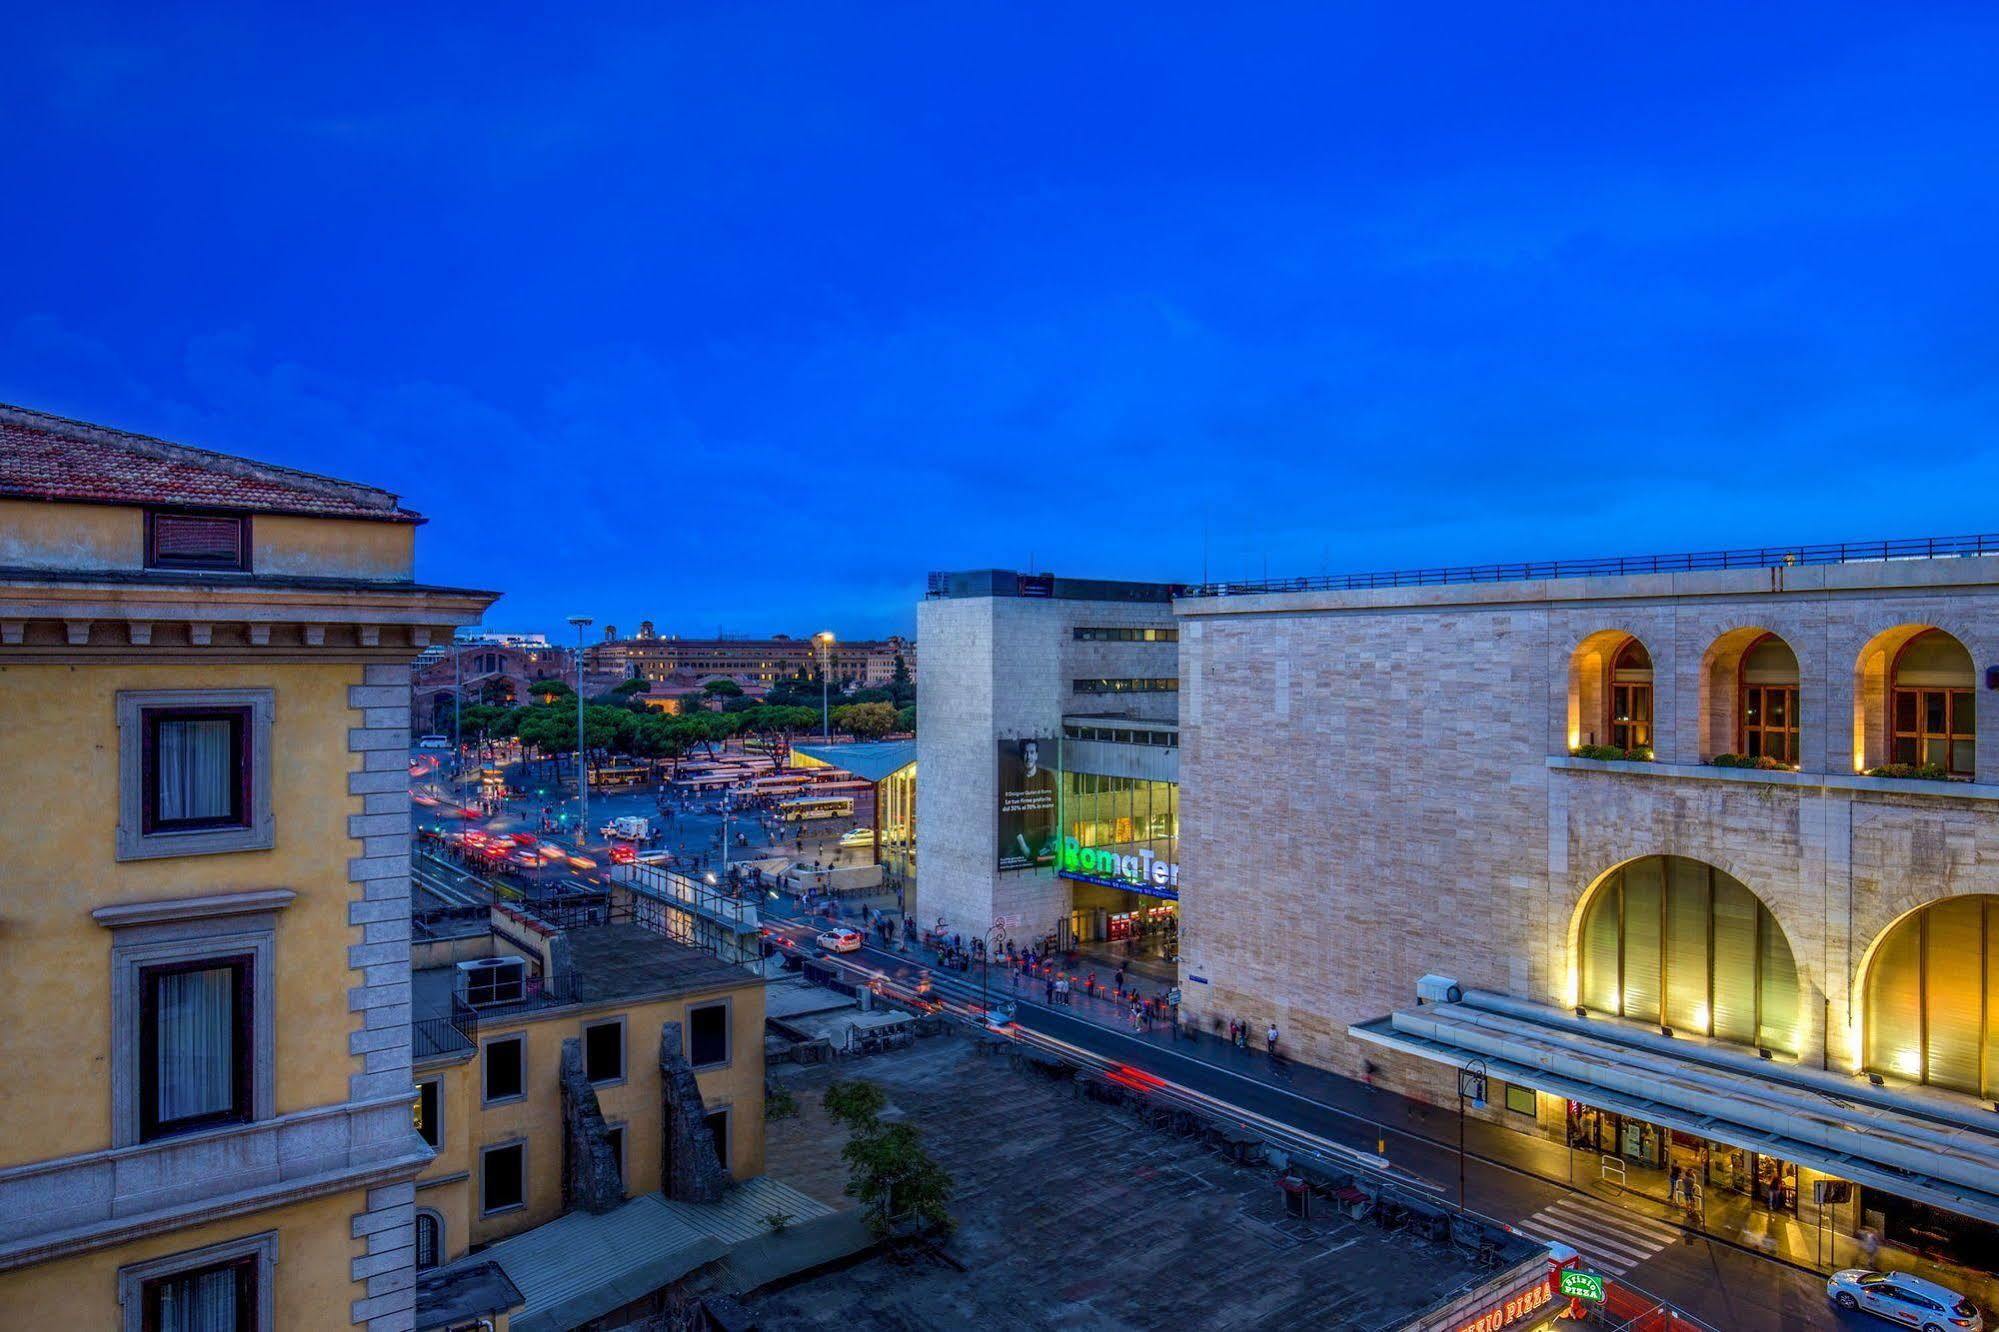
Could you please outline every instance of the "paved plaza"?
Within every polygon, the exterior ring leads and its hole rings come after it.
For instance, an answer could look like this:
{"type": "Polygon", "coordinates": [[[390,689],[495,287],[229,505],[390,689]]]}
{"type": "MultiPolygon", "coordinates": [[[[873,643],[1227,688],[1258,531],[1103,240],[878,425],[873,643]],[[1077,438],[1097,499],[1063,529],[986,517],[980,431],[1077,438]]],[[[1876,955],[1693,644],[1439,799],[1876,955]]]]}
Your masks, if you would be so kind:
{"type": "MultiPolygon", "coordinates": [[[[1303,1327],[1394,1328],[1445,1290],[1476,1275],[1467,1255],[1453,1247],[1320,1213],[1308,1222],[1288,1219],[1270,1167],[1233,1168],[1197,1142],[1145,1128],[1126,1112],[1080,1098],[1071,1086],[978,1054],[970,1041],[947,1036],[919,1042],[907,1051],[842,1064],[837,1075],[872,1079],[888,1093],[889,1111],[920,1126],[928,1148],[959,1184],[952,1208],[961,1226],[947,1248],[967,1271],[924,1260],[903,1265],[881,1257],[756,1299],[755,1312],[768,1327],[928,1331],[948,1327],[1085,1327],[1094,1329],[1303,1327]]],[[[780,1066],[772,1072],[796,1092],[800,1114],[769,1125],[768,1172],[825,1201],[845,1207],[842,1132],[821,1109],[821,1092],[835,1072],[825,1067],[780,1066]]]]}

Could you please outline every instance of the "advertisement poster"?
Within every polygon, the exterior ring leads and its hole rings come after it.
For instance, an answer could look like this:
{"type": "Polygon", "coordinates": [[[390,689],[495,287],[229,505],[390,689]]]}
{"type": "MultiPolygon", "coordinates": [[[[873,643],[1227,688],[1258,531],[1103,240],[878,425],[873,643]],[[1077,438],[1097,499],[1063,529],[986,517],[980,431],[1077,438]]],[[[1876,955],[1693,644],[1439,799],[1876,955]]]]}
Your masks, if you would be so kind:
{"type": "Polygon", "coordinates": [[[998,827],[998,869],[1015,870],[1052,866],[1057,851],[1056,820],[1056,775],[1052,766],[1056,747],[1050,738],[999,740],[998,827]]]}

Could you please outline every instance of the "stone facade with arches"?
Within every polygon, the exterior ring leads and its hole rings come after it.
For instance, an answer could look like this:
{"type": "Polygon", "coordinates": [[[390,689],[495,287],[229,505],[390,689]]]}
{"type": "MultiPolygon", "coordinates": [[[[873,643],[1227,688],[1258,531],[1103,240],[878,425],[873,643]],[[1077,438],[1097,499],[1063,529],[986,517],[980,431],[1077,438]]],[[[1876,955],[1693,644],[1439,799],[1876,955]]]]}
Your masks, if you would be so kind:
{"type": "Polygon", "coordinates": [[[1907,910],[1944,896],[1999,892],[1999,712],[1983,672],[1999,660],[1999,558],[1973,557],[1700,573],[1181,599],[1182,865],[1207,891],[1182,906],[1182,989],[1194,1022],[1277,1021],[1298,1056],[1352,1074],[1382,1062],[1348,1036],[1348,1027],[1413,1003],[1415,982],[1427,973],[1554,1006],[1574,1003],[1574,933],[1585,896],[1612,869],[1639,856],[1680,855],[1723,869],[1765,904],[1791,944],[1805,998],[1801,1062],[1848,1075],[1860,1069],[1860,972],[1872,944],[1907,910]],[[1895,651],[1928,628],[1960,643],[1968,677],[1947,702],[1987,714],[1962,742],[1971,780],[1908,780],[1864,773],[1891,760],[1895,651]],[[1649,664],[1649,763],[1575,758],[1578,746],[1607,743],[1629,639],[1649,664]],[[1764,769],[1713,766],[1753,729],[1787,759],[1764,769]],[[1782,737],[1742,713],[1781,691],[1782,737]]]}

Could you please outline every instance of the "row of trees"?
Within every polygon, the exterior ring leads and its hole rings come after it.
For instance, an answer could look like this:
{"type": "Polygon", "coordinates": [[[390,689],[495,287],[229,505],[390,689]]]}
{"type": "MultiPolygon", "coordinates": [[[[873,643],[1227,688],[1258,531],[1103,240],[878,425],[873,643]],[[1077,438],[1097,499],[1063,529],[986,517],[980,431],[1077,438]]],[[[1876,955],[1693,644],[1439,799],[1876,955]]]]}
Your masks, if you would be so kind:
{"type": "MultiPolygon", "coordinates": [[[[583,742],[590,751],[649,759],[677,759],[698,749],[712,757],[731,736],[755,737],[767,742],[774,767],[796,739],[818,731],[821,720],[819,708],[742,700],[739,689],[728,681],[710,682],[736,692],[713,690],[713,696],[739,700],[744,705],[719,711],[696,705],[674,716],[648,708],[636,697],[645,691],[645,682],[632,679],[584,703],[583,742]]],[[[535,702],[518,708],[482,703],[465,706],[459,721],[467,740],[513,738],[545,755],[569,754],[577,748],[577,710],[574,691],[558,680],[540,680],[529,686],[535,702]]],[[[829,717],[834,728],[861,739],[876,739],[899,729],[914,729],[914,707],[899,711],[887,702],[855,702],[833,708],[829,717]]]]}

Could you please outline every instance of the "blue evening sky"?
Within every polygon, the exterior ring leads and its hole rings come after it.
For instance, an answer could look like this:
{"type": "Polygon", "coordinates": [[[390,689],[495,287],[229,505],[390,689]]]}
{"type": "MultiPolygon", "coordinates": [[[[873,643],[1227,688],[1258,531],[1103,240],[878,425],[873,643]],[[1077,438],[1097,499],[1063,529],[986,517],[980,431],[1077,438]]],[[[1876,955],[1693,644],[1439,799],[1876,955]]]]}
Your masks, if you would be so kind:
{"type": "Polygon", "coordinates": [[[1184,579],[1217,577],[1999,530],[1999,77],[1999,7],[1987,4],[778,4],[99,7],[10,3],[0,105],[0,399],[388,486],[425,514],[420,575],[507,591],[490,624],[555,630],[568,612],[685,633],[908,630],[927,569],[1034,565],[1082,575],[1184,579]]]}

